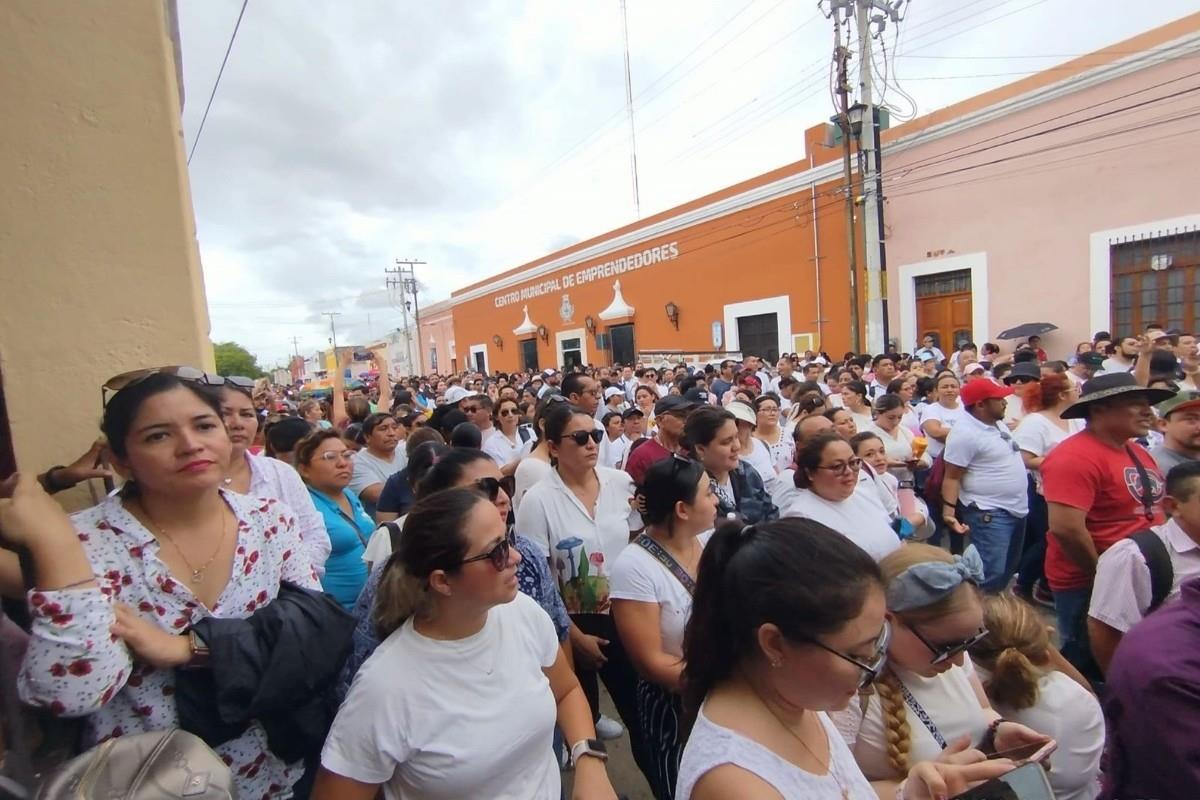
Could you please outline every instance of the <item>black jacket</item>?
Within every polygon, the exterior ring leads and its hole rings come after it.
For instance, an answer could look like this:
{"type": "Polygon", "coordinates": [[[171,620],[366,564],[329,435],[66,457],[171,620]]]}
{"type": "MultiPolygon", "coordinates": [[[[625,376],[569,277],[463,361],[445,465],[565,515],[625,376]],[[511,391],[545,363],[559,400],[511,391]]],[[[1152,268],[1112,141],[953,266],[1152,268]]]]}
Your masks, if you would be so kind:
{"type": "Polygon", "coordinates": [[[338,706],[332,691],[350,649],[355,620],[329,595],[283,582],[278,597],[245,619],[205,618],[192,627],[210,649],[209,668],[177,670],[176,698],[181,728],[202,737],[212,747],[239,736],[254,719],[265,729],[270,750],[287,764],[319,753],[338,706]]]}

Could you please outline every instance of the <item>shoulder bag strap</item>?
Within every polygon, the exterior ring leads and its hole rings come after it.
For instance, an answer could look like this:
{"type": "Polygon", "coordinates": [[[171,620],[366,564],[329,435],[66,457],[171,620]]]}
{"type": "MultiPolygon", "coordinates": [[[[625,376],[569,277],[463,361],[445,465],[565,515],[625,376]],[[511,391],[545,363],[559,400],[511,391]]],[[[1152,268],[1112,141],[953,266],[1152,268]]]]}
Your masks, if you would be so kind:
{"type": "Polygon", "coordinates": [[[400,540],[402,531],[401,527],[395,520],[383,523],[389,532],[389,537],[391,544],[392,551],[394,552],[399,549],[400,540]]]}
{"type": "Polygon", "coordinates": [[[935,724],[928,714],[904,684],[897,681],[906,704],[920,720],[936,742],[943,750],[947,747],[947,743],[935,724]]]}
{"type": "Polygon", "coordinates": [[[1149,522],[1155,519],[1153,489],[1148,472],[1130,445],[1126,444],[1125,449],[1133,463],[1138,473],[1141,485],[1140,497],[1145,517],[1149,522]]]}
{"type": "Polygon", "coordinates": [[[1174,582],[1173,566],[1165,542],[1152,530],[1146,529],[1134,533],[1129,537],[1139,549],[1149,569],[1151,580],[1151,601],[1148,609],[1148,613],[1157,609],[1165,600],[1170,593],[1174,582]]]}
{"type": "Polygon", "coordinates": [[[643,533],[635,538],[633,544],[640,546],[662,564],[680,582],[690,596],[694,594],[695,586],[694,580],[679,564],[672,555],[651,538],[643,533]]]}

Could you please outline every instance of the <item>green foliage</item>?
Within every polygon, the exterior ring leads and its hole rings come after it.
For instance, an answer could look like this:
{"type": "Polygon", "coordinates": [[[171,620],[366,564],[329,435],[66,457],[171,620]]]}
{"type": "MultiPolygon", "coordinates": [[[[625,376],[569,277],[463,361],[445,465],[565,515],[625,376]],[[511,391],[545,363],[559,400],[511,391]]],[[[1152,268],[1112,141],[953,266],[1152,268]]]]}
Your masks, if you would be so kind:
{"type": "Polygon", "coordinates": [[[217,373],[223,376],[243,376],[251,378],[263,377],[266,373],[259,367],[256,357],[243,347],[235,342],[222,342],[213,344],[214,354],[217,373]]]}

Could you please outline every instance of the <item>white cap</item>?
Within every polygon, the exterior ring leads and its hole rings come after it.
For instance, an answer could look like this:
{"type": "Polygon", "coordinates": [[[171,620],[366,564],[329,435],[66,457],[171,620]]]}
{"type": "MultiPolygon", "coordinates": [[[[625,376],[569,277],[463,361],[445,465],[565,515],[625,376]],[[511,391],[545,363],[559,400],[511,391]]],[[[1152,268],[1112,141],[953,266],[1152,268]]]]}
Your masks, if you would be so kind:
{"type": "Polygon", "coordinates": [[[460,386],[451,386],[446,391],[444,396],[446,404],[453,405],[468,397],[477,396],[478,393],[460,386]]]}
{"type": "Polygon", "coordinates": [[[604,390],[604,399],[607,400],[613,397],[618,396],[623,396],[625,392],[621,389],[616,387],[610,387],[604,390]]]}
{"type": "Polygon", "coordinates": [[[757,415],[754,409],[745,403],[738,401],[730,402],[726,408],[739,421],[746,422],[757,427],[757,415]]]}
{"type": "Polygon", "coordinates": [[[964,372],[964,374],[968,374],[977,372],[982,373],[986,372],[986,368],[979,362],[975,362],[968,366],[964,372]]]}

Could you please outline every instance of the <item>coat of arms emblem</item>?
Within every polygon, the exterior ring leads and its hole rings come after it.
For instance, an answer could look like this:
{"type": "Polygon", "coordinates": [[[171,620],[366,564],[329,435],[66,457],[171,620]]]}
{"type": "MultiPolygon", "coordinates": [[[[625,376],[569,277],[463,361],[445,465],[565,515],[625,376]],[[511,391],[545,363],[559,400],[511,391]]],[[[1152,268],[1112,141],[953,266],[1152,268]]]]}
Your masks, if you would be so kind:
{"type": "Polygon", "coordinates": [[[573,304],[570,302],[568,294],[563,294],[559,312],[561,320],[565,323],[571,322],[575,311],[573,304]]]}

